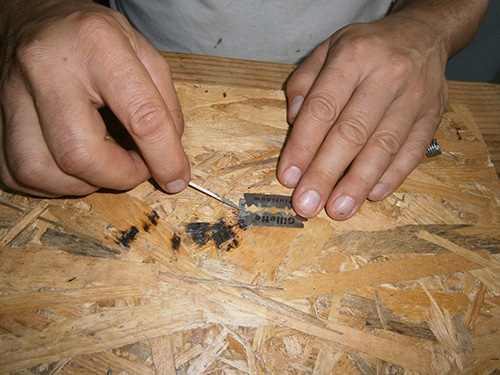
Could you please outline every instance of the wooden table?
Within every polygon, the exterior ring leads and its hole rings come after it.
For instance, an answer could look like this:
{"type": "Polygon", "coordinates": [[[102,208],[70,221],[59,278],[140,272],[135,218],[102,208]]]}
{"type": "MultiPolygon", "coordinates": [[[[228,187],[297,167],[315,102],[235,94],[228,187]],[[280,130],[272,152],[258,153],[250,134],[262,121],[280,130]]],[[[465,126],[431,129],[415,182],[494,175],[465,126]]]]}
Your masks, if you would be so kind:
{"type": "MultiPolygon", "coordinates": [[[[476,121],[494,148],[500,91],[495,86],[450,83],[450,112],[446,114],[437,135],[445,151],[442,156],[424,162],[396,193],[383,202],[366,204],[357,216],[346,222],[335,222],[322,215],[305,223],[304,229],[239,228],[235,212],[191,190],[172,196],[165,195],[148,182],[124,194],[98,193],[82,199],[39,200],[1,193],[0,202],[0,373],[37,367],[33,371],[64,374],[111,373],[149,374],[244,373],[335,374],[402,373],[402,367],[414,373],[458,373],[460,368],[471,374],[487,374],[500,366],[500,191],[497,176],[476,121]],[[184,229],[189,222],[217,223],[221,220],[232,230],[231,239],[218,248],[213,240],[198,246],[184,229]]],[[[168,55],[186,120],[185,148],[192,162],[194,179],[236,201],[244,192],[290,193],[276,182],[274,170],[287,129],[283,92],[279,91],[292,66],[183,55],[168,55]]]]}
{"type": "MultiPolygon", "coordinates": [[[[183,81],[216,84],[223,84],[250,87],[274,89],[282,88],[288,76],[294,70],[294,65],[278,64],[238,60],[214,57],[172,53],[163,53],[170,65],[175,80],[183,81]]],[[[495,166],[498,174],[500,174],[500,85],[484,83],[449,81],[449,92],[450,100],[454,103],[466,106],[471,112],[477,125],[480,129],[488,148],[491,159],[495,166]]]]}

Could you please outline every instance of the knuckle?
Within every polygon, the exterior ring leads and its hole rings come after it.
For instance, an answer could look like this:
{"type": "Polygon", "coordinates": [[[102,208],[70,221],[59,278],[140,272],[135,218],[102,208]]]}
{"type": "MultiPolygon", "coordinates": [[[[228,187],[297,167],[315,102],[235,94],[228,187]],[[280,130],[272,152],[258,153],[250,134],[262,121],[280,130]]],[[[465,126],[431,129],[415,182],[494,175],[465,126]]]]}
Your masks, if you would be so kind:
{"type": "Polygon", "coordinates": [[[110,17],[106,14],[102,12],[90,11],[79,11],[74,14],[74,18],[80,27],[80,32],[89,32],[87,33],[95,32],[99,32],[99,30],[109,30],[110,26],[112,25],[110,21],[110,17]]]}
{"type": "Polygon", "coordinates": [[[349,46],[348,47],[354,54],[359,55],[367,51],[366,50],[366,49],[371,47],[371,43],[370,39],[364,36],[356,35],[358,36],[353,36],[349,38],[345,41],[347,42],[346,47],[349,46]]]}
{"type": "Polygon", "coordinates": [[[399,137],[395,133],[387,131],[379,131],[372,135],[371,141],[375,147],[382,150],[391,156],[393,156],[399,151],[401,144],[399,137]]]}
{"type": "Polygon", "coordinates": [[[165,113],[164,108],[161,103],[156,100],[147,100],[131,107],[134,108],[130,114],[129,123],[132,134],[139,138],[146,138],[148,139],[161,137],[162,133],[161,131],[165,122],[165,113]]]}
{"type": "Polygon", "coordinates": [[[363,146],[367,142],[369,134],[368,127],[365,121],[358,118],[353,117],[351,118],[345,119],[339,122],[337,127],[337,131],[340,138],[346,143],[350,145],[363,146]]]}
{"type": "Polygon", "coordinates": [[[15,59],[22,67],[27,68],[35,64],[40,61],[43,57],[47,55],[46,49],[42,46],[40,42],[24,42],[19,45],[16,49],[15,54],[15,59]]]}
{"type": "Polygon", "coordinates": [[[315,94],[309,98],[308,110],[312,118],[318,122],[323,123],[331,124],[335,119],[337,115],[337,106],[334,98],[329,95],[325,93],[319,93],[315,94]]]}
{"type": "Polygon", "coordinates": [[[310,171],[309,176],[311,181],[315,181],[315,186],[327,186],[331,187],[339,177],[338,173],[330,167],[322,165],[321,168],[315,168],[310,171]]]}
{"type": "Polygon", "coordinates": [[[372,51],[376,48],[378,49],[381,43],[381,39],[375,35],[364,35],[357,35],[351,36],[341,39],[339,46],[342,52],[350,55],[354,58],[361,58],[368,55],[372,51]]]}
{"type": "Polygon", "coordinates": [[[414,63],[410,56],[406,54],[399,53],[391,56],[389,61],[390,61],[388,67],[393,77],[399,79],[403,79],[409,76],[412,72],[414,68],[414,63]]]}
{"type": "Polygon", "coordinates": [[[94,47],[101,44],[107,40],[109,40],[110,33],[114,32],[116,28],[115,21],[107,14],[103,12],[89,11],[81,11],[73,14],[77,27],[77,34],[78,40],[84,48],[87,47],[94,47]]]}
{"type": "Polygon", "coordinates": [[[57,163],[62,170],[66,173],[72,175],[80,175],[87,172],[89,170],[95,165],[95,161],[94,157],[88,148],[81,144],[76,144],[72,142],[69,142],[61,148],[61,152],[56,157],[57,163]]]}

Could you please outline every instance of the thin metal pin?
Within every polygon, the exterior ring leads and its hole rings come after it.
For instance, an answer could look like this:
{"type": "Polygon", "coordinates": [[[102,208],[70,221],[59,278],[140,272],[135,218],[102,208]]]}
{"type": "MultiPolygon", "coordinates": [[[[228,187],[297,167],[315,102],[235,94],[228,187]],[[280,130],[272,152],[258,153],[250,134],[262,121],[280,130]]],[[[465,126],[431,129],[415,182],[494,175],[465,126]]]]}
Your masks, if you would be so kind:
{"type": "Polygon", "coordinates": [[[234,209],[239,210],[239,206],[230,200],[221,196],[220,195],[205,188],[204,188],[197,184],[193,182],[189,182],[188,186],[196,190],[213,198],[224,204],[228,205],[234,209]]]}

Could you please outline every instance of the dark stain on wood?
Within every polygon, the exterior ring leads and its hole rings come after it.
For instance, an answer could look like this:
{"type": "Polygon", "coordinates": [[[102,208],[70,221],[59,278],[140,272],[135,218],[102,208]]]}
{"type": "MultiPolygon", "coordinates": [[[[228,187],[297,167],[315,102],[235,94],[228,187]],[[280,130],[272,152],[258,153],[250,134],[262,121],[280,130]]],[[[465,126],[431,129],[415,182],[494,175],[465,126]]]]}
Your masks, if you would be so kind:
{"type": "Polygon", "coordinates": [[[147,217],[148,222],[144,223],[142,226],[142,227],[145,232],[149,233],[150,229],[151,229],[151,225],[157,226],[159,221],[160,216],[159,215],[156,210],[152,210],[151,213],[148,214],[147,217]]]}
{"type": "Polygon", "coordinates": [[[226,242],[231,240],[235,238],[235,234],[231,226],[228,225],[222,220],[212,226],[212,238],[218,248],[221,248],[221,245],[226,242]]]}
{"type": "Polygon", "coordinates": [[[135,226],[131,226],[128,230],[124,231],[121,231],[121,235],[117,242],[119,244],[127,248],[131,245],[129,244],[134,241],[139,233],[139,229],[135,226]]]}
{"type": "MultiPolygon", "coordinates": [[[[201,246],[204,245],[210,241],[213,241],[218,249],[222,249],[229,250],[238,247],[240,243],[236,236],[234,225],[230,225],[223,220],[221,220],[214,224],[203,222],[194,222],[186,225],[186,232],[192,239],[195,243],[201,246]]],[[[236,224],[237,227],[240,224],[236,224]]]]}
{"type": "Polygon", "coordinates": [[[37,231],[36,227],[32,226],[27,228],[17,235],[14,240],[10,243],[10,247],[14,248],[18,248],[26,246],[34,237],[37,231]]]}
{"type": "Polygon", "coordinates": [[[201,246],[206,244],[209,239],[208,233],[210,229],[210,223],[206,222],[194,222],[186,225],[186,232],[192,239],[195,243],[201,246]]]}
{"type": "Polygon", "coordinates": [[[67,280],[68,284],[69,283],[75,280],[76,280],[77,277],[73,277],[67,280]]]}
{"type": "Polygon", "coordinates": [[[486,250],[492,254],[496,254],[500,253],[500,238],[497,238],[498,234],[491,233],[491,236],[479,236],[472,231],[470,235],[466,234],[468,230],[473,230],[474,227],[467,225],[437,225],[405,225],[390,230],[370,232],[360,231],[352,231],[341,235],[325,243],[325,248],[333,246],[338,247],[344,253],[352,255],[370,255],[376,258],[388,253],[438,253],[446,250],[439,246],[418,238],[417,235],[419,231],[424,230],[443,237],[453,242],[458,245],[473,251],[486,250]]]}
{"type": "Polygon", "coordinates": [[[157,226],[159,221],[160,217],[156,210],[152,210],[148,217],[149,220],[152,225],[157,226]]]}
{"type": "MultiPolygon", "coordinates": [[[[360,316],[366,321],[366,326],[372,328],[383,329],[382,323],[379,317],[375,301],[367,298],[351,294],[347,294],[342,298],[341,303],[340,314],[360,316]]],[[[388,330],[404,335],[433,341],[437,341],[434,335],[428,326],[426,322],[416,323],[404,321],[397,317],[391,310],[381,307],[382,312],[387,321],[387,326],[388,330]]]]}
{"type": "Polygon", "coordinates": [[[100,243],[96,240],[92,238],[88,238],[80,234],[79,235],[67,233],[56,229],[50,228],[41,236],[40,240],[43,245],[77,255],[104,258],[110,258],[115,257],[122,253],[117,249],[111,248],[100,243]]]}
{"type": "Polygon", "coordinates": [[[178,234],[174,233],[171,239],[171,244],[173,251],[177,252],[179,250],[181,243],[181,238],[178,234]]]}

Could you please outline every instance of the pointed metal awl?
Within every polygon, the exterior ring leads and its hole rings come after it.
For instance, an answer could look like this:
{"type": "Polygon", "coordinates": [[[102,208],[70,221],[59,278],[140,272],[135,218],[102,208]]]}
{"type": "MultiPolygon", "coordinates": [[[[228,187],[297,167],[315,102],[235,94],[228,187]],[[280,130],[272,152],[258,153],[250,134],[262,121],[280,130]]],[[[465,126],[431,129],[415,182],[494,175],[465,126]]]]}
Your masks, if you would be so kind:
{"type": "Polygon", "coordinates": [[[205,188],[204,188],[197,184],[193,182],[189,182],[188,186],[196,190],[213,198],[224,204],[228,205],[234,209],[239,210],[239,206],[230,200],[224,197],[220,196],[220,195],[205,188]]]}

